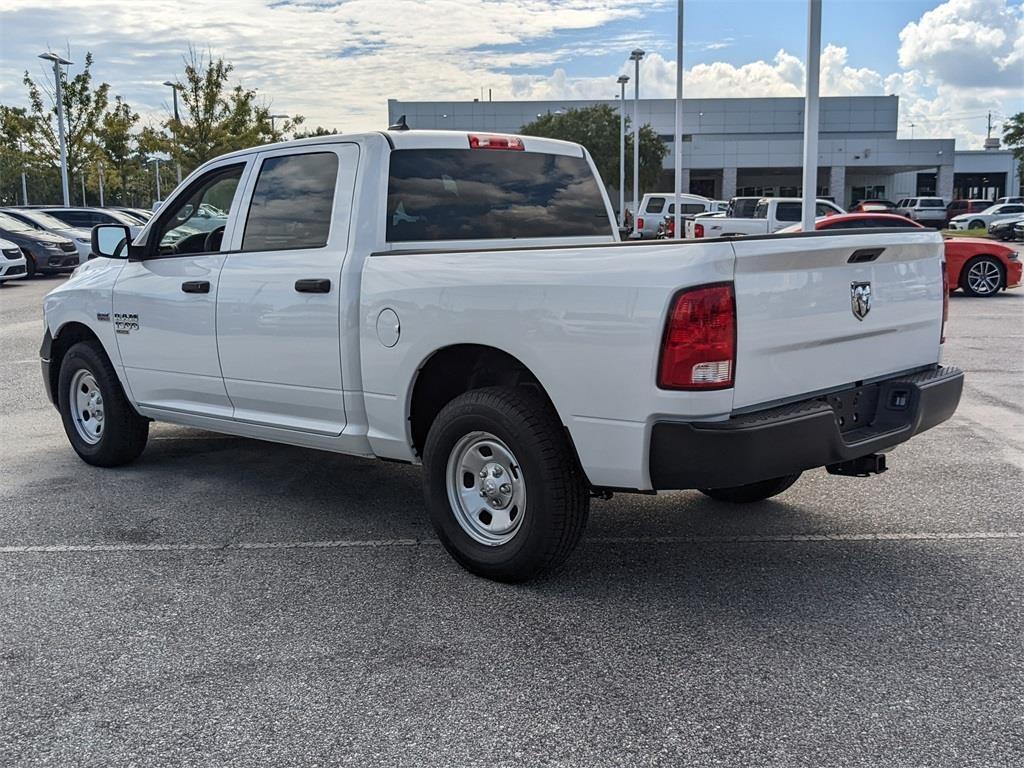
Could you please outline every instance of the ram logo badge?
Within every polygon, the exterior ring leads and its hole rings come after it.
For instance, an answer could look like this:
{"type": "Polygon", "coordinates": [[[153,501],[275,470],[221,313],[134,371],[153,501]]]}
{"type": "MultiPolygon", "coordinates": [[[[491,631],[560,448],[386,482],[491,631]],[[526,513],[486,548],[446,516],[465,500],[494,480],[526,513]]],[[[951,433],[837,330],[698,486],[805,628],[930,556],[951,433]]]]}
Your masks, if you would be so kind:
{"type": "Polygon", "coordinates": [[[862,321],[870,311],[872,303],[871,282],[851,282],[851,307],[853,314],[857,319],[862,321]]]}
{"type": "Polygon", "coordinates": [[[119,334],[129,334],[131,331],[139,329],[139,319],[137,313],[114,313],[114,324],[115,332],[119,334]]]}

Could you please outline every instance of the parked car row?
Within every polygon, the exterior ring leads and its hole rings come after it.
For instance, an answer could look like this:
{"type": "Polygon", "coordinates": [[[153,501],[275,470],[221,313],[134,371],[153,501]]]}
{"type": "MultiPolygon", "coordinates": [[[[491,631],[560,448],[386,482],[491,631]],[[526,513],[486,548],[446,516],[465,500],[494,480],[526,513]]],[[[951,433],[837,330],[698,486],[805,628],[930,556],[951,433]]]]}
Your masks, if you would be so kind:
{"type": "Polygon", "coordinates": [[[10,244],[0,247],[4,257],[0,264],[0,281],[19,277],[69,272],[89,259],[91,247],[91,228],[98,224],[115,224],[129,227],[134,233],[138,233],[151,215],[148,211],[132,208],[63,207],[35,205],[0,208],[0,241],[10,244]],[[18,251],[17,259],[11,256],[14,248],[18,251]]]}

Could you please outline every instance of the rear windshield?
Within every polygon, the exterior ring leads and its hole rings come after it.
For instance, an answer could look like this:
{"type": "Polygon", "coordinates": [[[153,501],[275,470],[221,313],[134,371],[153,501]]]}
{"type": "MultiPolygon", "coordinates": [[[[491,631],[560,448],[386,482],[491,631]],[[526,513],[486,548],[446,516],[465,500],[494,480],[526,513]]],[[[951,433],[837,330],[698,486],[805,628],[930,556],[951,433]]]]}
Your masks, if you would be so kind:
{"type": "Polygon", "coordinates": [[[743,200],[734,200],[729,203],[727,210],[728,217],[743,218],[749,218],[753,216],[758,203],[758,199],[745,199],[743,200]]]}
{"type": "Polygon", "coordinates": [[[659,213],[664,209],[665,203],[666,201],[664,197],[653,197],[648,200],[645,212],[654,214],[659,213]]]}
{"type": "Polygon", "coordinates": [[[590,236],[611,236],[612,228],[598,184],[585,158],[519,151],[456,149],[410,149],[391,152],[387,205],[386,239],[390,242],[590,236]]]}

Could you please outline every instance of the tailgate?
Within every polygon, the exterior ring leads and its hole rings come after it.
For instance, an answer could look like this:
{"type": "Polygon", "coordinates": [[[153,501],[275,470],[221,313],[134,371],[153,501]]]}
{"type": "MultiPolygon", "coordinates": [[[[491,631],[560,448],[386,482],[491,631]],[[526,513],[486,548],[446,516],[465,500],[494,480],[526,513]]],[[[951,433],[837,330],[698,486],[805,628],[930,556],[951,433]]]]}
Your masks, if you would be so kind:
{"type": "Polygon", "coordinates": [[[943,239],[937,232],[889,232],[877,234],[817,234],[734,240],[737,335],[734,410],[794,398],[928,365],[938,362],[943,303],[942,288],[943,239]]]}

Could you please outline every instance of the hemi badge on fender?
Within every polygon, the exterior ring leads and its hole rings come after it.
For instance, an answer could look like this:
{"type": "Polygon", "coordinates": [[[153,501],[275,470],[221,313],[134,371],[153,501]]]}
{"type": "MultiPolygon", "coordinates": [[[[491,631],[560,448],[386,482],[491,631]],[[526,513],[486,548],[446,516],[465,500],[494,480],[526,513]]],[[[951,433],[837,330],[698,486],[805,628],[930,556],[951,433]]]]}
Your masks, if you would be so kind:
{"type": "Polygon", "coordinates": [[[110,317],[110,313],[97,313],[96,317],[98,321],[105,321],[103,322],[109,321],[110,317]]]}

